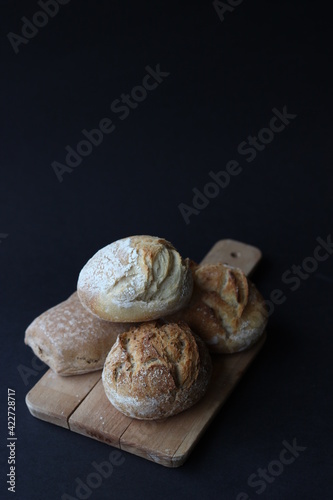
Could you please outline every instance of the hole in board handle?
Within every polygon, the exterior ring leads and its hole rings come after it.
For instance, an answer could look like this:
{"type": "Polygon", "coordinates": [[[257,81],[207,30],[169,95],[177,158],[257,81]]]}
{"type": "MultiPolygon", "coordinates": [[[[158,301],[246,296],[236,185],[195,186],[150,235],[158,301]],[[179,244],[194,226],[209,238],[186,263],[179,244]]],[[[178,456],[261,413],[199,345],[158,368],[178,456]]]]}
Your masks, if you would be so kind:
{"type": "Polygon", "coordinates": [[[231,251],[230,256],[234,258],[240,257],[241,253],[240,255],[240,252],[232,252],[231,251]]]}

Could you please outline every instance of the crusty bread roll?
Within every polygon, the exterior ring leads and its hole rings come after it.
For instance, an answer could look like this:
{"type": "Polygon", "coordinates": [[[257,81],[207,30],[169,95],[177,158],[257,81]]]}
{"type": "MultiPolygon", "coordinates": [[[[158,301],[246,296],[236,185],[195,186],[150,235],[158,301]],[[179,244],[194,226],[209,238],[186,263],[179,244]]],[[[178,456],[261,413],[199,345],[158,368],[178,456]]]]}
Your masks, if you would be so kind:
{"type": "Polygon", "coordinates": [[[267,323],[268,315],[264,300],[254,285],[249,281],[241,270],[221,263],[216,264],[198,265],[191,262],[191,268],[193,272],[194,288],[192,297],[187,307],[175,314],[166,318],[170,321],[176,321],[183,320],[206,342],[211,352],[226,353],[232,353],[244,350],[253,345],[262,335],[267,323]]]}
{"type": "Polygon", "coordinates": [[[106,395],[112,404],[120,411],[130,417],[147,420],[158,419],[174,415],[190,407],[200,399],[206,391],[211,372],[211,360],[205,344],[191,332],[190,328],[184,323],[177,323],[164,324],[157,322],[148,322],[132,328],[129,331],[119,335],[106,360],[103,371],[102,378],[106,395]]]}
{"type": "Polygon", "coordinates": [[[151,320],[176,311],[182,307],[189,301],[192,291],[192,277],[188,259],[184,260],[170,243],[161,238],[149,236],[134,236],[119,240],[101,249],[89,260],[80,273],[77,286],[79,297],[84,307],[97,316],[108,321],[134,322],[151,320]]]}
{"type": "Polygon", "coordinates": [[[85,310],[75,291],[67,300],[48,310],[34,320],[27,329],[25,335],[25,343],[31,347],[34,353],[54,371],[63,376],[81,374],[102,369],[107,355],[116,340],[118,334],[128,330],[132,325],[120,323],[112,323],[100,320],[85,310]]]}

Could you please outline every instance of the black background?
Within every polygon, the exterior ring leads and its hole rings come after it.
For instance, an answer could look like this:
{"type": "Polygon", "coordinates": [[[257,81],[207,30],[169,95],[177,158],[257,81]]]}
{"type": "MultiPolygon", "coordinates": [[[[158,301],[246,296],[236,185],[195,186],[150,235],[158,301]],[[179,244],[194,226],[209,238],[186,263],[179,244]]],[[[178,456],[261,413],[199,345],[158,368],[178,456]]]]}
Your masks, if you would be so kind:
{"type": "Polygon", "coordinates": [[[182,254],[199,261],[217,239],[232,238],[260,247],[265,257],[253,278],[266,299],[275,288],[282,289],[286,299],[270,317],[268,341],[260,355],[214,421],[184,466],[178,469],[168,469],[124,452],[125,462],[91,494],[91,499],[147,498],[236,499],[239,492],[246,492],[251,499],[332,499],[332,389],[332,255],[292,291],[281,279],[282,274],[313,254],[318,236],[326,240],[332,229],[332,125],[329,14],[324,3],[243,1],[221,21],[211,1],[93,2],[73,0],[60,7],[58,14],[15,54],[6,34],[21,34],[23,15],[30,19],[40,8],[35,1],[1,1],[1,208],[0,243],[1,281],[1,441],[3,445],[0,497],[6,498],[6,486],[7,386],[17,391],[17,499],[60,499],[65,492],[75,497],[75,477],[84,480],[93,470],[91,463],[108,459],[110,447],[31,417],[23,399],[42,373],[30,376],[26,385],[17,369],[21,365],[31,368],[32,352],[23,342],[25,329],[36,316],[74,292],[79,270],[98,249],[119,238],[134,234],[152,234],[168,238],[182,254]],[[105,116],[113,119],[116,129],[59,183],[51,165],[53,161],[64,163],[66,145],[74,147],[83,139],[81,129],[92,130],[105,116]],[[186,225],[178,207],[179,203],[192,204],[193,187],[202,191],[209,180],[209,172],[223,170],[230,159],[238,160],[243,171],[186,225]],[[109,108],[113,101],[142,83],[146,66],[157,67],[171,74],[122,121],[109,108]],[[246,484],[249,476],[279,457],[283,440],[294,441],[307,448],[260,495],[246,484]],[[236,151],[240,143],[269,125],[273,108],[283,109],[298,116],[250,162],[236,151]]]}

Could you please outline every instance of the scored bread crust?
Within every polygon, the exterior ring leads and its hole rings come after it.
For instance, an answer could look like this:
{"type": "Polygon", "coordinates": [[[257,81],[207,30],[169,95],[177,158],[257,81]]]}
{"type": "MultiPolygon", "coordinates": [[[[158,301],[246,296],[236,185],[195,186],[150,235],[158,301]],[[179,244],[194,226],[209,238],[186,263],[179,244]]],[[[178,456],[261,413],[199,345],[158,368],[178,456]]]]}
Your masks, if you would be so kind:
{"type": "Polygon", "coordinates": [[[192,406],[205,394],[209,381],[212,367],[210,356],[206,347],[202,340],[195,335],[185,323],[174,323],[148,322],[132,328],[127,332],[120,334],[106,359],[102,376],[103,384],[106,395],[112,404],[120,411],[130,417],[147,420],[160,419],[174,415],[192,406]]]}
{"type": "Polygon", "coordinates": [[[264,299],[253,284],[249,281],[241,270],[221,263],[215,264],[197,265],[191,261],[191,268],[193,273],[194,287],[192,297],[187,307],[175,314],[166,318],[173,321],[183,320],[205,341],[211,352],[224,353],[233,353],[247,349],[260,339],[267,324],[268,314],[264,299]]]}
{"type": "Polygon", "coordinates": [[[143,235],[128,237],[117,241],[99,250],[87,263],[80,272],[77,288],[81,302],[90,312],[103,319],[109,321],[134,322],[152,320],[171,313],[175,312],[186,305],[190,298],[193,286],[191,273],[188,259],[183,260],[172,244],[161,238],[143,235]]]}
{"type": "Polygon", "coordinates": [[[75,291],[68,299],[40,315],[30,324],[25,333],[25,343],[31,347],[36,356],[44,362],[54,371],[60,375],[66,376],[86,373],[102,369],[107,355],[116,340],[118,334],[127,330],[133,325],[122,323],[110,323],[97,318],[88,312],[82,305],[75,291]]]}

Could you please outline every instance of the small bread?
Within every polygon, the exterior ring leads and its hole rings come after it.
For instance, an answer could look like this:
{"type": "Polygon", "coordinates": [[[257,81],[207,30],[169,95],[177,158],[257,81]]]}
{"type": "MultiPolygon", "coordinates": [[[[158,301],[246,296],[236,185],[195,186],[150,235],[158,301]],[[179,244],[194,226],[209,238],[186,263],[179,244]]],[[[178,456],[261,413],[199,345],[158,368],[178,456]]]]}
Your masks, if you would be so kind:
{"type": "Polygon", "coordinates": [[[25,343],[31,347],[34,353],[54,371],[62,376],[81,374],[102,369],[107,355],[116,340],[118,334],[128,330],[132,325],[120,323],[112,323],[100,320],[85,310],[75,291],[67,300],[48,310],[34,320],[27,329],[25,333],[25,343]]]}
{"type": "Polygon", "coordinates": [[[121,322],[135,322],[152,320],[174,312],[185,306],[189,300],[192,292],[193,283],[188,259],[184,260],[170,243],[161,238],[149,236],[134,236],[119,240],[101,249],[89,260],[80,273],[77,288],[80,299],[84,307],[92,313],[105,320],[121,322]]]}
{"type": "Polygon", "coordinates": [[[120,411],[130,417],[147,420],[158,419],[174,415],[192,406],[205,394],[211,374],[211,360],[205,344],[191,332],[190,328],[184,323],[177,323],[164,324],[157,322],[148,322],[132,328],[127,332],[119,335],[106,360],[102,376],[105,393],[112,404],[120,411]]]}
{"type": "Polygon", "coordinates": [[[190,303],[181,311],[167,318],[170,321],[176,321],[183,320],[205,341],[211,352],[224,353],[232,353],[245,350],[257,342],[263,333],[267,323],[268,315],[264,300],[254,285],[249,281],[241,270],[221,263],[216,264],[198,265],[191,262],[194,282],[194,290],[190,303]]]}

